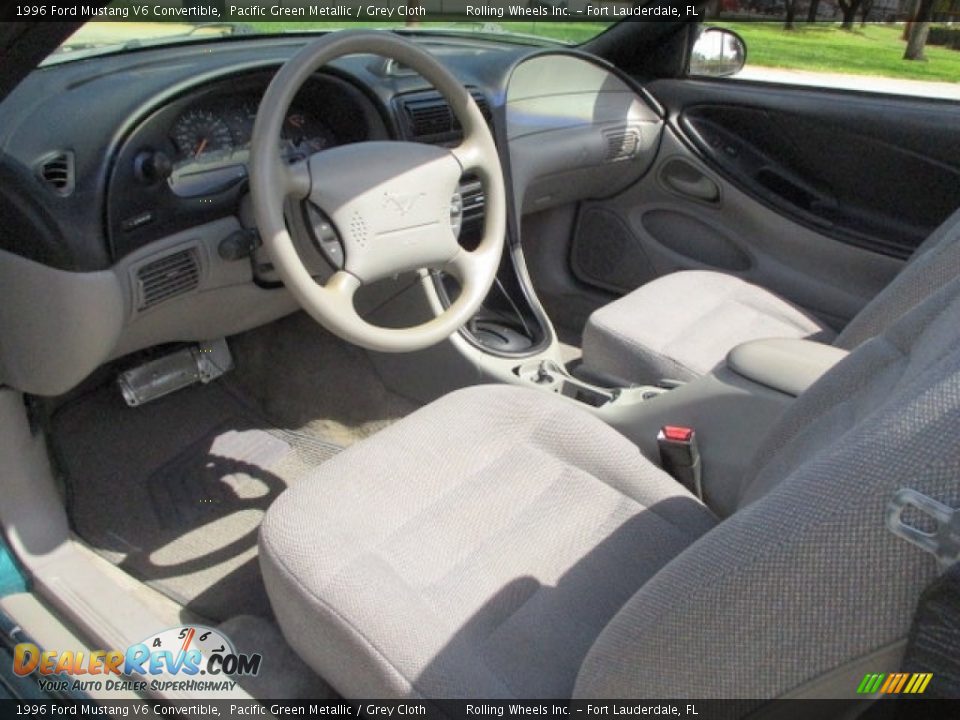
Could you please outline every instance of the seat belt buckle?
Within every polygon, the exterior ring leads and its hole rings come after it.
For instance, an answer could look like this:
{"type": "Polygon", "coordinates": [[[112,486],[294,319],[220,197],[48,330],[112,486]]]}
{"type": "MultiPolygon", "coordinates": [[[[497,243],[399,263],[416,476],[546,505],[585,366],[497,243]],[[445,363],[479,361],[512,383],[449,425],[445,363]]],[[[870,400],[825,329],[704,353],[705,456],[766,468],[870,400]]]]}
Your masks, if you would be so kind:
{"type": "Polygon", "coordinates": [[[692,428],[680,426],[666,425],[658,432],[657,438],[662,468],[699,498],[703,499],[701,475],[701,461],[695,432],[692,428]]]}
{"type": "Polygon", "coordinates": [[[888,506],[886,520],[887,528],[895,535],[936,557],[942,572],[960,560],[960,512],[915,490],[908,488],[901,488],[895,494],[888,506]],[[903,522],[902,515],[907,508],[913,508],[932,519],[937,527],[931,532],[927,532],[915,526],[903,522]]]}

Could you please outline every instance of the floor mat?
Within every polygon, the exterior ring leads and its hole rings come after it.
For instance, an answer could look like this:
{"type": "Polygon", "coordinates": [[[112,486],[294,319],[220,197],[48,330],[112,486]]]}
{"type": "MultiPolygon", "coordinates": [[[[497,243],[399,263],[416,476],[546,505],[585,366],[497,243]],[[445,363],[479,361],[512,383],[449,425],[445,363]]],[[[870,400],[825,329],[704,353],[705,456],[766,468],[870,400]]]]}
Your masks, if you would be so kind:
{"type": "Polygon", "coordinates": [[[54,448],[67,480],[69,513],[76,532],[95,550],[115,564],[200,615],[219,622],[235,615],[270,616],[270,610],[256,558],[257,533],[264,511],[287,486],[341,449],[320,433],[276,429],[220,381],[179,391],[138,408],[128,408],[112,383],[59,409],[53,420],[54,448]]]}
{"type": "Polygon", "coordinates": [[[252,398],[280,427],[297,428],[327,438],[341,446],[347,446],[373,434],[417,409],[417,404],[390,391],[379,376],[366,352],[343,341],[325,330],[303,312],[294,314],[231,339],[237,369],[222,378],[244,396],[252,398]]]}

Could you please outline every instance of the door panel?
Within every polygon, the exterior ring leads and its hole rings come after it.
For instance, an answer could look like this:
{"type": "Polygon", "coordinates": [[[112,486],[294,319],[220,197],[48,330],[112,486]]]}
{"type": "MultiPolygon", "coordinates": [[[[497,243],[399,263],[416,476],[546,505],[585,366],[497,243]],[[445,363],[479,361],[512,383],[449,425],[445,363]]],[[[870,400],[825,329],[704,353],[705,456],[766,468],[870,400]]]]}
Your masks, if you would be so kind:
{"type": "MultiPolygon", "coordinates": [[[[651,171],[639,183],[615,198],[582,205],[580,218],[602,211],[618,219],[628,231],[616,235],[616,247],[611,247],[612,233],[600,234],[578,222],[570,254],[574,275],[586,284],[621,295],[660,275],[687,269],[706,269],[731,273],[769,289],[816,314],[832,326],[839,329],[902,269],[903,260],[836,240],[782,214],[735,185],[706,163],[671,126],[665,127],[659,154],[651,171]],[[679,161],[720,188],[718,199],[708,203],[677,190],[665,170],[679,161]],[[578,265],[585,256],[601,251],[608,256],[604,263],[594,262],[587,273],[578,265]],[[645,271],[630,274],[633,266],[645,271]],[[601,275],[603,268],[609,268],[609,276],[601,275]]],[[[603,304],[605,298],[596,295],[596,306],[603,304]]]]}
{"type": "Polygon", "coordinates": [[[874,95],[723,80],[661,80],[646,86],[669,113],[657,161],[642,181],[620,196],[581,207],[581,216],[598,211],[613,214],[630,231],[628,240],[621,232],[617,250],[624,257],[643,257],[644,272],[628,278],[630,262],[605,264],[616,271],[613,282],[597,277],[598,261],[586,273],[577,263],[599,239],[579,224],[570,254],[574,273],[581,281],[609,291],[625,293],[655,276],[682,269],[707,268],[736,274],[786,297],[840,328],[893,277],[916,246],[960,204],[960,104],[943,101],[874,95]]]}
{"type": "Polygon", "coordinates": [[[960,102],[782,86],[732,80],[716,81],[685,80],[655,82],[650,88],[669,111],[675,124],[710,164],[732,182],[774,208],[837,239],[904,258],[960,204],[960,102]]]}

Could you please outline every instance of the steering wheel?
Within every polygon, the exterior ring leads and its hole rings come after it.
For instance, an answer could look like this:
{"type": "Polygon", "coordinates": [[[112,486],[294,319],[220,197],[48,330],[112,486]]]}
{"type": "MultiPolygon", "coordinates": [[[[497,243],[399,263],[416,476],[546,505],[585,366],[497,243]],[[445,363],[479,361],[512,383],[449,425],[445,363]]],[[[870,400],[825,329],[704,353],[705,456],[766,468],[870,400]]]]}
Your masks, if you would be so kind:
{"type": "Polygon", "coordinates": [[[495,143],[480,111],[467,89],[429,53],[392,34],[367,31],[339,31],[311,43],[289,60],[273,78],[259,107],[251,139],[250,183],[254,214],[264,244],[281,279],[303,308],[331,332],[353,343],[376,351],[405,352],[429,347],[451,336],[476,313],[495,279],[503,249],[506,219],[504,181],[495,143]],[[291,164],[282,158],[278,140],[287,111],[303,83],[322,66],[341,56],[360,53],[387,56],[417,71],[445,97],[464,132],[463,142],[451,149],[417,143],[388,141],[366,142],[328,149],[291,164]],[[383,278],[422,268],[441,269],[457,277],[462,289],[456,300],[433,319],[416,326],[389,329],[371,324],[357,313],[353,300],[358,288],[383,278]],[[284,219],[284,204],[290,200],[313,202],[331,220],[344,246],[344,264],[322,285],[313,278],[298,253],[284,219]],[[483,237],[475,249],[468,252],[459,245],[451,221],[452,203],[463,173],[474,172],[483,183],[486,200],[483,237]]]}

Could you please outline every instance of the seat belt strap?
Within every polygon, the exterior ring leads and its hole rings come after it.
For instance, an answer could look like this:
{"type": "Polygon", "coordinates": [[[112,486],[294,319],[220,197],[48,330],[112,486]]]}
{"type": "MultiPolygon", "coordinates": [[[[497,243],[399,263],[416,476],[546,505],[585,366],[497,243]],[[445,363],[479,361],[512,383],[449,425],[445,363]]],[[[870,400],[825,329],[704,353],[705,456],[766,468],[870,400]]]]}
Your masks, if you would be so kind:
{"type": "Polygon", "coordinates": [[[932,677],[924,691],[924,698],[953,699],[960,697],[960,620],[960,512],[915,490],[904,488],[897,492],[888,507],[887,526],[893,533],[936,557],[942,573],[925,588],[918,601],[908,638],[903,667],[913,672],[931,673],[932,677]],[[907,508],[913,508],[934,521],[936,528],[929,532],[903,522],[902,515],[907,508]]]}

